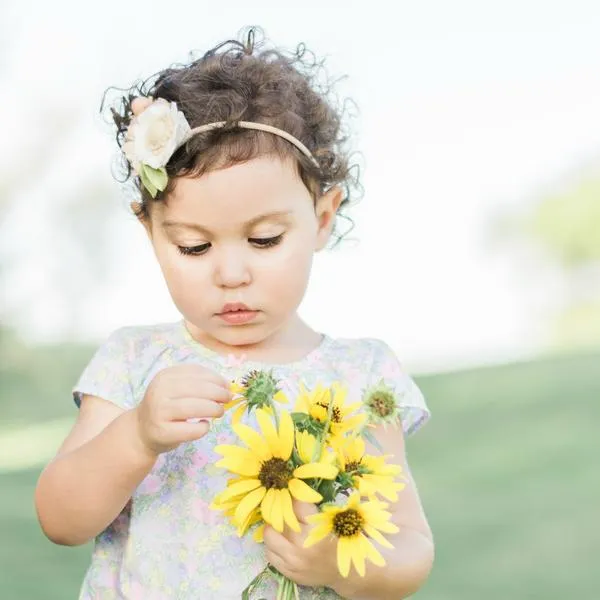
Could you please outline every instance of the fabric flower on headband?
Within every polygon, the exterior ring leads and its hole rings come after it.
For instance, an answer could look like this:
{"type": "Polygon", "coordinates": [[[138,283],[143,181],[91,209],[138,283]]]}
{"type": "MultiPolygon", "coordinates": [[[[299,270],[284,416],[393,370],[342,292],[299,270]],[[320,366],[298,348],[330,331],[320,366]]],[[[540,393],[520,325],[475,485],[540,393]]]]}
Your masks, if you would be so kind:
{"type": "Polygon", "coordinates": [[[161,98],[154,100],[150,98],[136,98],[132,104],[134,117],[127,131],[122,149],[133,169],[140,178],[142,183],[153,198],[167,187],[168,178],[165,166],[173,154],[185,141],[191,129],[183,113],[179,111],[175,102],[169,102],[161,98]]]}

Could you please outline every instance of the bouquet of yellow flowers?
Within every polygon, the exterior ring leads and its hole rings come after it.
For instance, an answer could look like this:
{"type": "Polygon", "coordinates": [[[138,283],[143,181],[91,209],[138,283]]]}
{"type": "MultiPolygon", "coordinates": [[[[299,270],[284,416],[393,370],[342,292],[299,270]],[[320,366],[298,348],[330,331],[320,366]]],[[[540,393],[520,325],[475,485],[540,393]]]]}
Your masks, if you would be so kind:
{"type": "MultiPolygon", "coordinates": [[[[277,408],[276,403],[287,404],[288,400],[271,372],[253,371],[231,386],[234,397],[227,407],[233,409],[233,429],[242,445],[218,445],[214,450],[223,457],[216,463],[232,474],[225,489],[214,498],[212,508],[223,511],[235,526],[240,537],[253,528],[253,538],[261,543],[265,523],[282,533],[285,526],[300,532],[300,524],[293,508],[293,500],[317,504],[321,512],[307,517],[312,528],[303,545],[307,548],[329,536],[337,537],[337,564],[341,575],[347,577],[352,563],[359,574],[364,577],[366,560],[382,567],[386,562],[372,542],[392,547],[382,533],[394,533],[399,530],[391,521],[387,503],[379,499],[378,494],[389,501],[396,501],[398,492],[406,486],[401,481],[401,466],[386,463],[389,456],[366,454],[365,438],[379,448],[369,429],[376,423],[398,422],[398,409],[393,391],[382,382],[366,392],[361,402],[346,405],[346,391],[339,382],[329,386],[317,385],[314,390],[301,389],[292,412],[277,408]],[[239,421],[245,411],[255,412],[258,431],[239,421]]],[[[269,565],[251,582],[241,596],[247,600],[262,578],[273,575],[279,582],[278,600],[298,599],[298,586],[269,565]]]]}

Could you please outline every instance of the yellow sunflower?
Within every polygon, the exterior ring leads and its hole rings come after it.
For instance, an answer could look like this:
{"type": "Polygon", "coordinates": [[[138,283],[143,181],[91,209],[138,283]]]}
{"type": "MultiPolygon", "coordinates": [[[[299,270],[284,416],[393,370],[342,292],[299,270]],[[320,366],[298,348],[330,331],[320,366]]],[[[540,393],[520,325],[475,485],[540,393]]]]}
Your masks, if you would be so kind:
{"type": "Polygon", "coordinates": [[[346,505],[342,507],[329,505],[324,507],[322,512],[306,517],[314,526],[304,543],[304,547],[310,547],[330,535],[337,537],[337,563],[340,574],[345,578],[349,574],[351,561],[361,577],[365,575],[365,558],[378,566],[385,566],[385,560],[378,550],[372,545],[371,538],[387,548],[393,548],[392,544],[380,533],[396,533],[400,529],[390,521],[391,513],[385,510],[389,504],[376,500],[360,503],[360,493],[356,492],[350,496],[346,505]]]}
{"type": "Polygon", "coordinates": [[[330,441],[343,436],[346,432],[356,430],[366,419],[366,414],[353,414],[362,406],[362,402],[350,404],[345,404],[347,390],[337,383],[333,383],[331,387],[326,387],[319,385],[311,392],[302,385],[295,407],[295,411],[307,414],[310,422],[306,423],[303,427],[312,433],[323,429],[331,411],[331,420],[328,433],[330,441]]]}
{"type": "Polygon", "coordinates": [[[373,496],[378,493],[393,503],[399,499],[397,493],[405,488],[406,484],[397,481],[396,477],[402,473],[401,465],[386,464],[385,460],[392,455],[376,456],[365,454],[365,442],[363,438],[356,436],[346,438],[336,444],[336,448],[341,474],[351,481],[353,486],[364,496],[373,496]]]}
{"type": "Polygon", "coordinates": [[[271,402],[274,401],[284,404],[288,402],[286,395],[277,387],[277,381],[271,373],[255,370],[253,370],[243,377],[240,383],[234,381],[230,385],[230,390],[236,397],[225,405],[226,410],[237,407],[232,416],[232,423],[239,423],[244,411],[253,408],[259,408],[270,409],[271,402]]]}
{"type": "Polygon", "coordinates": [[[300,531],[300,526],[292,507],[292,498],[305,502],[316,503],[322,501],[322,496],[302,480],[311,478],[334,479],[337,474],[337,468],[331,464],[312,462],[295,467],[291,460],[294,443],[294,425],[290,414],[284,411],[280,413],[279,431],[264,409],[256,409],[256,416],[262,435],[246,425],[239,423],[233,426],[234,431],[248,448],[231,445],[217,445],[214,451],[224,456],[215,464],[226,469],[241,477],[217,496],[214,504],[223,506],[230,502],[237,503],[231,520],[238,528],[238,534],[242,535],[253,518],[254,511],[259,507],[263,520],[281,533],[286,523],[294,531],[300,531]]]}

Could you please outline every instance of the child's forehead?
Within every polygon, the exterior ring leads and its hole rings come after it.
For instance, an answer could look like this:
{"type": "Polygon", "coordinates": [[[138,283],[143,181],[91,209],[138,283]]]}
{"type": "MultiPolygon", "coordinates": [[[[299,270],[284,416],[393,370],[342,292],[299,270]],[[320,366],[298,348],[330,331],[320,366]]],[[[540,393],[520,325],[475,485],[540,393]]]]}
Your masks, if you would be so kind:
{"type": "Polygon", "coordinates": [[[174,189],[159,210],[162,221],[209,223],[238,223],[245,224],[265,215],[272,215],[273,220],[305,210],[306,202],[312,207],[312,200],[309,192],[291,164],[278,159],[265,157],[237,164],[227,168],[209,172],[199,177],[181,177],[176,180],[174,189]]]}
{"type": "Polygon", "coordinates": [[[198,177],[183,177],[177,178],[174,192],[175,196],[185,195],[189,192],[218,195],[227,195],[233,190],[239,193],[250,193],[256,190],[260,193],[272,191],[278,192],[283,188],[293,188],[302,182],[295,164],[289,160],[283,160],[274,156],[266,155],[218,169],[212,170],[198,177]]]}

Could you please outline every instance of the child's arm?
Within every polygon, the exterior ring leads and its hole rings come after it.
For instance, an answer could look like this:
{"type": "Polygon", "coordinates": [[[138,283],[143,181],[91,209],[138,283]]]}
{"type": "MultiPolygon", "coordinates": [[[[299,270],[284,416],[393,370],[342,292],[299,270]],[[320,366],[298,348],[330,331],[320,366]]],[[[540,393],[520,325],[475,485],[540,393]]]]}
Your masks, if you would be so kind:
{"type": "Polygon", "coordinates": [[[92,396],[84,396],[77,422],[54,459],[41,474],[36,488],[35,501],[40,524],[47,537],[56,543],[66,545],[84,544],[105,529],[118,515],[127,503],[135,489],[151,469],[160,453],[173,449],[183,442],[201,438],[208,430],[208,423],[204,421],[193,423],[186,420],[218,417],[223,414],[223,403],[230,399],[227,382],[219,376],[201,367],[188,365],[166,369],[158,374],[151,383],[142,402],[134,409],[125,411],[108,401],[92,396]]]}
{"type": "Polygon", "coordinates": [[[145,449],[135,432],[135,411],[126,411],[107,401],[93,396],[85,396],[82,401],[78,420],[53,461],[46,468],[41,475],[36,488],[35,500],[39,521],[46,536],[55,543],[65,545],[75,545],[84,544],[104,529],[115,519],[131,497],[132,492],[151,469],[157,456],[145,449]]]}
{"type": "MultiPolygon", "coordinates": [[[[352,568],[347,579],[340,576],[337,567],[337,541],[330,537],[309,548],[303,548],[303,542],[312,527],[305,524],[307,515],[315,512],[314,506],[294,502],[299,519],[303,523],[301,533],[295,533],[287,528],[282,535],[267,525],[264,532],[264,539],[267,550],[267,559],[284,574],[298,583],[311,586],[325,585],[332,588],[341,596],[349,600],[383,600],[407,598],[418,590],[426,580],[432,567],[434,556],[433,537],[420,502],[416,486],[411,476],[405,455],[404,437],[401,431],[379,426],[374,432],[383,450],[383,454],[394,454],[390,462],[402,465],[407,485],[399,494],[399,500],[391,505],[392,521],[401,529],[397,534],[385,536],[394,546],[393,550],[376,546],[386,560],[386,567],[379,567],[367,562],[365,577],[360,577],[352,568]]],[[[379,454],[378,450],[370,446],[368,451],[372,454],[379,454]]]]}

